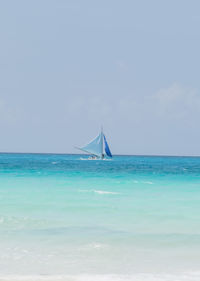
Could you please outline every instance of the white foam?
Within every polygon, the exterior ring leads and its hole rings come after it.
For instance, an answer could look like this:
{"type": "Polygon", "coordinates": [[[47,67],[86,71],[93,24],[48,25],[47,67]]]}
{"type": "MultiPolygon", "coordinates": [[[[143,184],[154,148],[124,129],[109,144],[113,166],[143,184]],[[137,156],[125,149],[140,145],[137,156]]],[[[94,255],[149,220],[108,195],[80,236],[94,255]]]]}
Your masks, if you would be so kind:
{"type": "Polygon", "coordinates": [[[97,250],[104,249],[108,247],[108,245],[96,242],[92,243],[85,245],[80,248],[80,250],[93,250],[93,249],[97,250]]]}
{"type": "Polygon", "coordinates": [[[149,181],[144,181],[143,183],[147,184],[151,184],[152,186],[153,182],[149,181]]]}
{"type": "Polygon", "coordinates": [[[105,248],[103,247],[105,246],[99,243],[95,243],[91,246],[95,249],[105,248]]]}
{"type": "Polygon", "coordinates": [[[104,191],[100,190],[94,190],[95,193],[102,194],[121,194],[117,192],[104,191]]]}
{"type": "Polygon", "coordinates": [[[79,188],[78,192],[93,192],[99,194],[121,194],[117,192],[106,191],[100,190],[80,190],[79,188]]]}
{"type": "Polygon", "coordinates": [[[188,273],[166,274],[152,274],[154,273],[147,274],[149,273],[141,274],[130,274],[122,275],[124,274],[119,275],[113,274],[102,274],[94,275],[96,274],[88,275],[90,274],[74,275],[20,275],[10,275],[0,276],[0,281],[199,281],[200,279],[200,273],[198,272],[194,272],[192,273],[188,273]]]}

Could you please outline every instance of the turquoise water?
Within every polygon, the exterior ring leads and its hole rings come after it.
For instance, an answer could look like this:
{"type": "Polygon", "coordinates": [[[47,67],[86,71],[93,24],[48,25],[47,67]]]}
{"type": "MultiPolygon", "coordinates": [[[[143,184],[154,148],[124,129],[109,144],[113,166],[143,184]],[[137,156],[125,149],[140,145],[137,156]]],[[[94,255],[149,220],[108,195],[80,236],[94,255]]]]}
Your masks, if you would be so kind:
{"type": "Polygon", "coordinates": [[[50,279],[55,280],[200,280],[199,268],[200,250],[200,158],[190,157],[171,157],[115,156],[112,161],[86,160],[80,160],[82,155],[28,154],[0,154],[0,280],[50,279]]]}

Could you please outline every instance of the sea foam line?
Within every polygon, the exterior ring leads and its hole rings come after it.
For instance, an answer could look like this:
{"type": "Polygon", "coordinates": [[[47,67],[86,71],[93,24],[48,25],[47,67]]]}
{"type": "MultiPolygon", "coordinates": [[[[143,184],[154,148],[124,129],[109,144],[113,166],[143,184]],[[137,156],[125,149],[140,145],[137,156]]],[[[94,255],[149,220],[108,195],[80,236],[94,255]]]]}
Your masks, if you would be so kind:
{"type": "Polygon", "coordinates": [[[80,192],[91,192],[99,194],[119,194],[121,193],[108,191],[98,190],[77,190],[80,192]]]}
{"type": "Polygon", "coordinates": [[[141,274],[143,273],[129,274],[96,274],[92,274],[70,275],[8,275],[0,276],[0,281],[199,281],[200,279],[200,273],[198,272],[192,272],[190,273],[185,273],[169,274],[165,273],[161,274],[147,273],[141,274]]]}
{"type": "Polygon", "coordinates": [[[117,192],[104,191],[100,190],[94,190],[95,193],[102,194],[121,194],[117,192]]]}

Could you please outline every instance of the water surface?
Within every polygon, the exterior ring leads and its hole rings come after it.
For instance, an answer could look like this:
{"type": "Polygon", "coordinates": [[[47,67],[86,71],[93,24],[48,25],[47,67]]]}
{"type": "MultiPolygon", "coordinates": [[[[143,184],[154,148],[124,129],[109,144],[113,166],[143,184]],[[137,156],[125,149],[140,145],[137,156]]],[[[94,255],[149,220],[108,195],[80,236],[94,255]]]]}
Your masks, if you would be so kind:
{"type": "Polygon", "coordinates": [[[156,157],[134,156],[116,156],[110,161],[80,160],[81,155],[27,154],[0,154],[0,280],[28,279],[77,280],[200,280],[199,268],[200,254],[200,157],[156,157]]]}

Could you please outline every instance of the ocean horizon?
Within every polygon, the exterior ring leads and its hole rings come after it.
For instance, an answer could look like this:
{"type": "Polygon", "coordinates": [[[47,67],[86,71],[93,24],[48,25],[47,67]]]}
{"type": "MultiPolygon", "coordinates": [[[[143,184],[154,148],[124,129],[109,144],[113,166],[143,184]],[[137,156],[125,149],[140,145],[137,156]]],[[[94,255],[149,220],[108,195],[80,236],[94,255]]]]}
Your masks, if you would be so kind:
{"type": "MultiPolygon", "coordinates": [[[[0,151],[0,154],[17,154],[22,155],[20,154],[39,155],[37,154],[46,155],[72,155],[82,157],[86,157],[86,159],[88,158],[88,154],[86,153],[79,153],[61,152],[33,152],[29,151],[25,152],[7,151],[0,151]]],[[[200,155],[188,155],[176,154],[178,155],[172,154],[113,154],[113,157],[123,156],[132,157],[188,157],[188,158],[192,157],[196,158],[200,157],[200,155]]],[[[110,159],[108,156],[106,159],[110,159]]]]}
{"type": "Polygon", "coordinates": [[[78,154],[22,153],[0,153],[0,280],[69,280],[73,281],[94,280],[126,280],[147,281],[145,280],[165,281],[186,280],[191,281],[200,279],[199,261],[200,257],[200,226],[199,222],[200,202],[200,156],[174,156],[114,155],[113,160],[87,160],[88,155],[78,154]]]}

